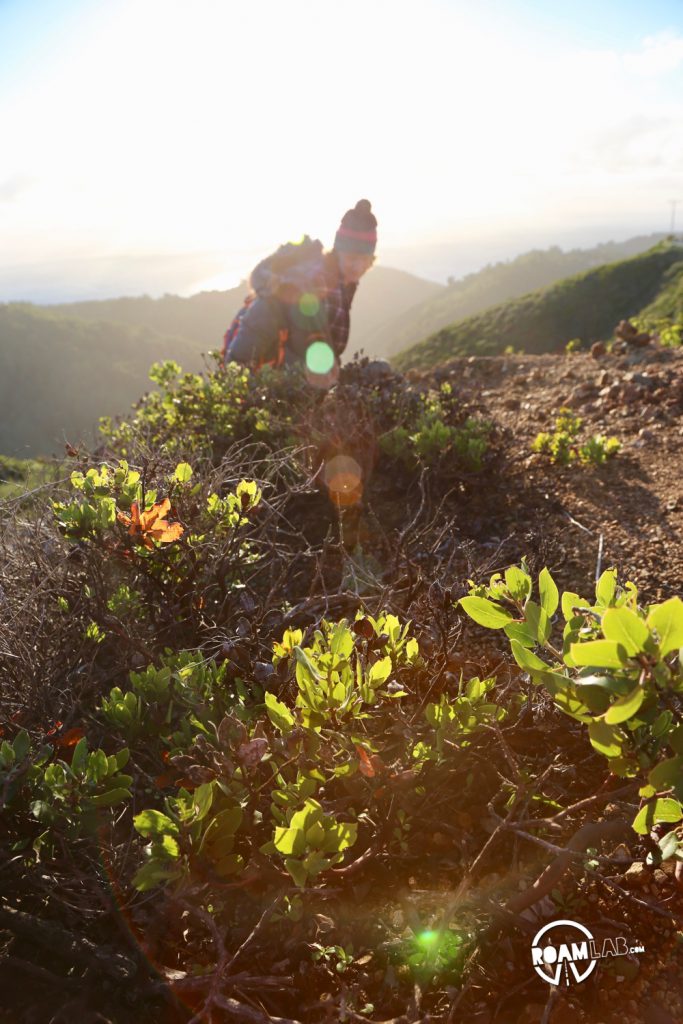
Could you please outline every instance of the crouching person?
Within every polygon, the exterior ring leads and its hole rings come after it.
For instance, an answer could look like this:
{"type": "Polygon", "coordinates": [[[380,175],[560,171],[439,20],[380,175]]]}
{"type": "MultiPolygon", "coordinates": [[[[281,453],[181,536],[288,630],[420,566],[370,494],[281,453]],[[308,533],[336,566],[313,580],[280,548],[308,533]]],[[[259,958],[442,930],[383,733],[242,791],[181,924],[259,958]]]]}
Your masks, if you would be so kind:
{"type": "Polygon", "coordinates": [[[281,367],[300,365],[315,382],[332,383],[338,373],[339,361],[348,343],[351,305],[361,277],[373,265],[377,238],[377,223],[368,200],[360,200],[342,219],[331,250],[325,253],[321,242],[305,236],[300,243],[287,243],[257,265],[250,277],[250,294],[224,336],[223,362],[233,361],[256,368],[266,365],[281,367]]]}

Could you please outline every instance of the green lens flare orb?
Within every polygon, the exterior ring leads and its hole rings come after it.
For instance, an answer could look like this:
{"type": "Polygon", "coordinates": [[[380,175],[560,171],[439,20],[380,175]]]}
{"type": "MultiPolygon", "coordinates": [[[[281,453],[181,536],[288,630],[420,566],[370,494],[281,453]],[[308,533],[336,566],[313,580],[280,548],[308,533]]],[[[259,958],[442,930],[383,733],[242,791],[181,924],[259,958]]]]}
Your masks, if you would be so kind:
{"type": "Polygon", "coordinates": [[[330,372],[334,365],[334,352],[328,343],[324,341],[315,341],[310,344],[306,353],[306,367],[311,373],[318,374],[326,374],[330,372]]]}
{"type": "Polygon", "coordinates": [[[311,317],[316,316],[320,308],[320,301],[314,293],[304,293],[299,300],[299,308],[301,313],[306,316],[311,317]]]}

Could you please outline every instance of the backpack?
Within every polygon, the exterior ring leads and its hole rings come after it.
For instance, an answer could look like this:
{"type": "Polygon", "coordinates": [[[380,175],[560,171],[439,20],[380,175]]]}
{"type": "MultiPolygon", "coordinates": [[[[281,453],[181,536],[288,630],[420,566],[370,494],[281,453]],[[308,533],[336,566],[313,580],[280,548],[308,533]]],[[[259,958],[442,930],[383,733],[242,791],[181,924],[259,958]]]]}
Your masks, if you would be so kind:
{"type": "MultiPolygon", "coordinates": [[[[250,283],[252,290],[235,316],[223,337],[222,364],[226,365],[229,346],[239,330],[242,320],[251,304],[258,295],[264,297],[273,296],[279,292],[290,302],[296,299],[304,289],[307,276],[322,256],[323,247],[321,242],[304,235],[300,243],[289,242],[282,245],[271,255],[259,263],[250,276],[250,283]]],[[[257,368],[264,365],[279,367],[285,362],[285,350],[289,337],[289,328],[283,328],[279,331],[277,356],[273,359],[259,361],[257,368]]]]}

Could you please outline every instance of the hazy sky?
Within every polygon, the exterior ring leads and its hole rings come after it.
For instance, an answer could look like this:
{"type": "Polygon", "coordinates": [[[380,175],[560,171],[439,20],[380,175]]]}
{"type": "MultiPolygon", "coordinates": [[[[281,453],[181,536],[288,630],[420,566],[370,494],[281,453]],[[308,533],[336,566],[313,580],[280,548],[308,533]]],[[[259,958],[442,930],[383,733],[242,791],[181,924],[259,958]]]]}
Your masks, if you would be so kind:
{"type": "Polygon", "coordinates": [[[360,197],[370,198],[380,223],[380,261],[443,278],[451,271],[435,257],[451,241],[478,266],[477,252],[509,255],[535,244],[616,237],[668,228],[671,199],[680,199],[678,226],[683,227],[683,2],[674,0],[575,0],[570,4],[532,0],[330,0],[0,0],[0,299],[62,295],[189,291],[236,282],[265,252],[305,231],[331,244],[341,214],[360,197]]]}

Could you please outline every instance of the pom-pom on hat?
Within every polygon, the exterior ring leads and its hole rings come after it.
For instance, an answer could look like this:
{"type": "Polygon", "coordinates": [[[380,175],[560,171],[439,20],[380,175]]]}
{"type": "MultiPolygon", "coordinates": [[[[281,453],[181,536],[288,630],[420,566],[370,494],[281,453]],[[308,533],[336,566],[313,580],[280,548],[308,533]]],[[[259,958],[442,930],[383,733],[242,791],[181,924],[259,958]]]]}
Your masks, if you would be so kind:
{"type": "Polygon", "coordinates": [[[334,249],[338,251],[373,255],[377,242],[377,221],[372,211],[370,202],[366,199],[361,199],[356,204],[354,208],[347,211],[342,219],[340,226],[335,236],[334,249]]]}

